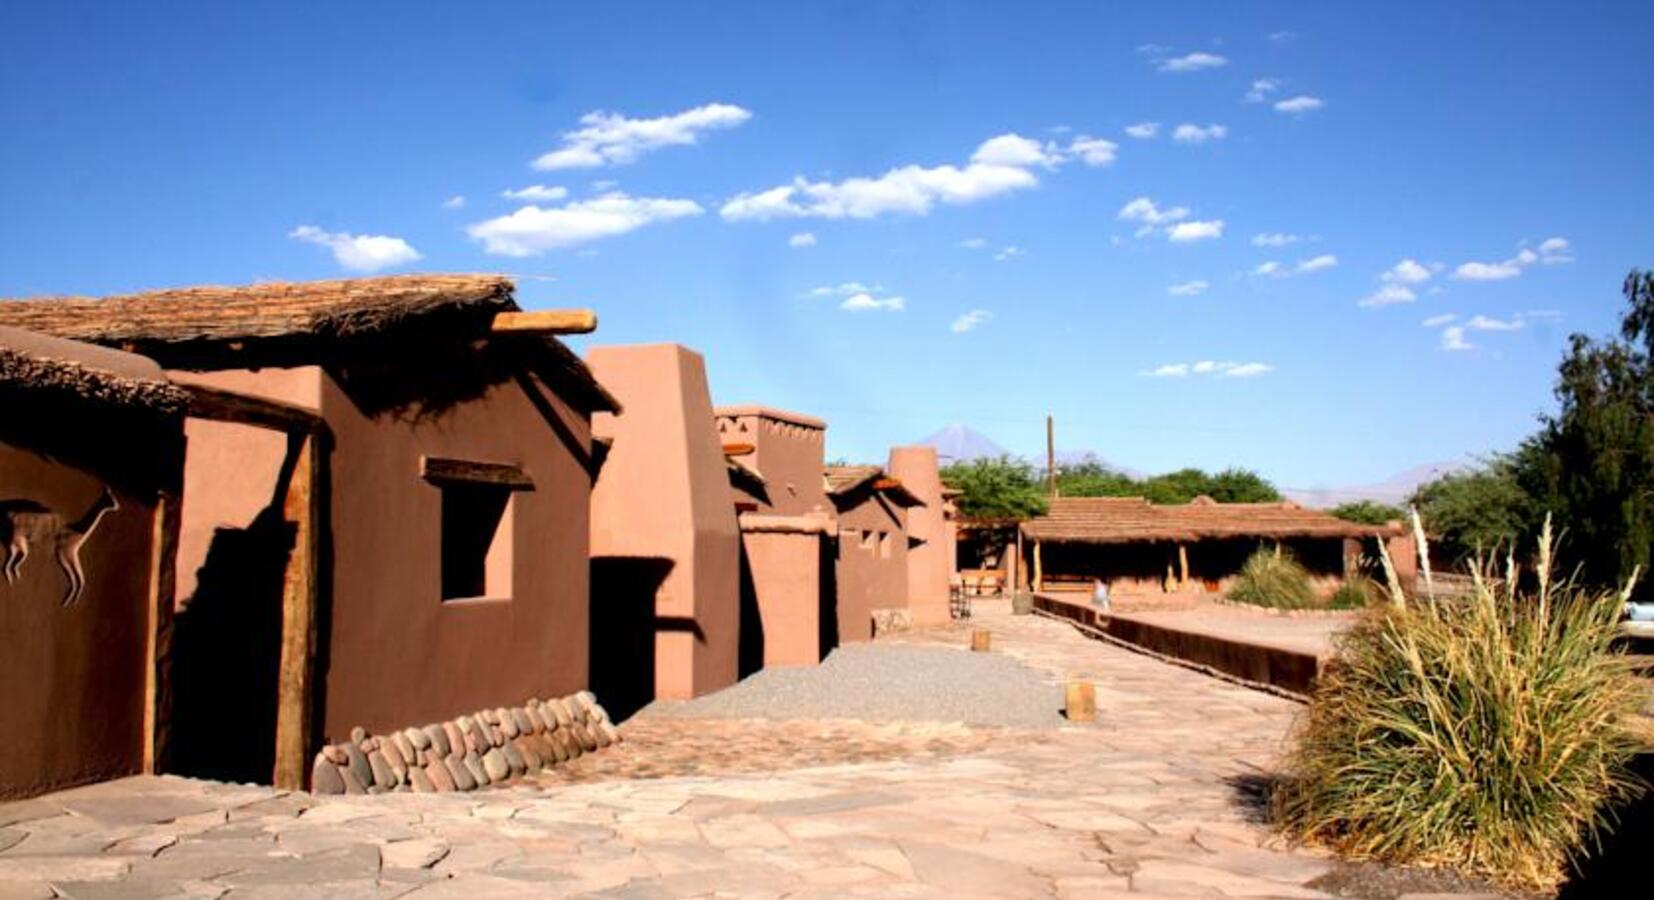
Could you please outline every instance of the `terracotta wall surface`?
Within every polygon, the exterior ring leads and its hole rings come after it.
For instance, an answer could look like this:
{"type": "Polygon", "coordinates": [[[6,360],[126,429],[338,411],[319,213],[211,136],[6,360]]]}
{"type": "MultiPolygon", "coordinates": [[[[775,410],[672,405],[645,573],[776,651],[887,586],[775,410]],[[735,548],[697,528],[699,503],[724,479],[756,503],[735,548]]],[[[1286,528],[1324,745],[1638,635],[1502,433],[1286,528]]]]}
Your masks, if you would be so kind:
{"type": "MultiPolygon", "coordinates": [[[[601,383],[619,400],[624,412],[595,416],[593,432],[613,441],[593,492],[591,552],[594,559],[666,561],[665,579],[656,587],[653,622],[655,649],[655,696],[682,699],[725,687],[736,681],[740,632],[739,537],[725,460],[715,427],[703,358],[678,344],[591,348],[586,360],[601,383]]],[[[623,577],[617,581],[635,586],[641,579],[623,577]]],[[[611,600],[594,594],[593,605],[611,600]]]]}
{"type": "Polygon", "coordinates": [[[822,622],[820,596],[822,534],[802,529],[748,530],[742,535],[745,563],[748,568],[757,622],[745,625],[743,639],[754,643],[761,667],[817,665],[822,657],[822,622]]]}
{"type": "MultiPolygon", "coordinates": [[[[136,773],[141,768],[148,591],[153,510],[151,502],[116,493],[119,508],[104,515],[82,544],[79,556],[87,582],[77,604],[62,606],[68,584],[49,543],[36,539],[13,584],[0,583],[0,706],[0,800],[136,773]]],[[[53,463],[0,442],[0,501],[34,501],[72,522],[82,517],[101,496],[105,485],[92,474],[53,463]]]]}
{"type": "Polygon", "coordinates": [[[908,603],[915,626],[933,626],[947,623],[950,619],[948,597],[953,555],[952,524],[946,520],[936,449],[930,446],[900,446],[891,448],[887,471],[924,504],[906,510],[906,528],[909,539],[907,593],[908,603]]]}
{"type": "Polygon", "coordinates": [[[790,515],[832,511],[823,484],[825,457],[825,423],[812,417],[766,407],[740,406],[718,408],[715,412],[719,437],[724,445],[751,444],[756,448],[753,453],[738,458],[766,480],[764,501],[759,504],[762,511],[790,515]]]}
{"type": "Polygon", "coordinates": [[[867,641],[872,637],[871,614],[874,609],[906,608],[908,592],[908,550],[905,532],[907,511],[865,487],[841,501],[838,514],[837,601],[838,637],[841,642],[867,641]]]}
{"type": "Polygon", "coordinates": [[[331,456],[332,608],[326,675],[324,737],[337,738],[358,724],[372,731],[443,719],[477,708],[571,693],[586,686],[588,657],[590,422],[537,382],[496,384],[479,397],[434,414],[367,416],[331,375],[323,384],[322,409],[335,438],[331,456]],[[441,491],[419,475],[421,454],[519,466],[533,481],[534,489],[513,494],[509,519],[514,550],[509,597],[445,601],[441,597],[441,491]],[[553,415],[549,421],[535,404],[536,395],[553,415]]]}

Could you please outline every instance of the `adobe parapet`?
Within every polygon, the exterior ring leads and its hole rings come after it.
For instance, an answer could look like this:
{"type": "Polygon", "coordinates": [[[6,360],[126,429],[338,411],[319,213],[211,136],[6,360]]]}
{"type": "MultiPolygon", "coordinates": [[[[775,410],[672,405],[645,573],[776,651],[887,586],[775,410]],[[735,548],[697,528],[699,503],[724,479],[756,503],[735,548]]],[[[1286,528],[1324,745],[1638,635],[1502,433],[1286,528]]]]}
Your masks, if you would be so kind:
{"type": "Polygon", "coordinates": [[[720,406],[714,409],[714,415],[719,420],[742,418],[757,418],[823,432],[828,426],[824,420],[800,413],[759,405],[720,406]]]}

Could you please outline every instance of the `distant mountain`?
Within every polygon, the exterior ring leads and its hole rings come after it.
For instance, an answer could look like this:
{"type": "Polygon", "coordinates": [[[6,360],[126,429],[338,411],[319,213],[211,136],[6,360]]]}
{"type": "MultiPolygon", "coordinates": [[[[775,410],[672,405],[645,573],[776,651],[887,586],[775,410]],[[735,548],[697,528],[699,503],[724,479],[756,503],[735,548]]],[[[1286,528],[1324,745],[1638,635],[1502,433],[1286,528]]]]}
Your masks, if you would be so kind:
{"type": "Polygon", "coordinates": [[[962,424],[951,424],[919,440],[916,444],[936,447],[941,465],[945,466],[954,462],[966,462],[982,458],[995,458],[1009,453],[1006,449],[984,435],[962,424]]]}
{"type": "Polygon", "coordinates": [[[1307,507],[1328,508],[1349,502],[1367,500],[1399,506],[1418,486],[1447,474],[1473,468],[1472,464],[1463,460],[1426,464],[1413,467],[1380,482],[1365,485],[1301,489],[1281,489],[1285,496],[1307,507]]]}

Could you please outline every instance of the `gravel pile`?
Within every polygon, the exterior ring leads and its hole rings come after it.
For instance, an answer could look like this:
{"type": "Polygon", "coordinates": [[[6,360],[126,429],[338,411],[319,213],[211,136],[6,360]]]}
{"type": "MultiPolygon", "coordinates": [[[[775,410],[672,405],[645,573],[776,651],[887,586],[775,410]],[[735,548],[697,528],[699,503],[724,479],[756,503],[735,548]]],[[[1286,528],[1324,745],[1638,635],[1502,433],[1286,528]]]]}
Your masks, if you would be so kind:
{"type": "Polygon", "coordinates": [[[664,717],[797,719],[844,718],[871,721],[933,721],[1029,729],[1054,728],[1063,725],[1061,688],[1042,682],[1036,673],[1003,656],[934,647],[864,644],[840,647],[817,667],[766,669],[729,688],[690,701],[654,703],[645,714],[664,717]]]}

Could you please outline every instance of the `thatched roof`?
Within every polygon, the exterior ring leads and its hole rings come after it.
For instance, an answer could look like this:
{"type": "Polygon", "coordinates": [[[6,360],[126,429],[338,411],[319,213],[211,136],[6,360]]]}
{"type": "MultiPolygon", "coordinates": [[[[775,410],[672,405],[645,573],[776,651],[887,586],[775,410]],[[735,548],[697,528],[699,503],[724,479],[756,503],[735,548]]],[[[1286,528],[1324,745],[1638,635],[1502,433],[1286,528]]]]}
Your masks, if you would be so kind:
{"type": "Polygon", "coordinates": [[[1181,505],[1156,505],[1141,497],[1124,498],[1053,498],[1048,513],[1022,524],[1025,536],[1040,541],[1106,544],[1152,541],[1191,541],[1228,538],[1330,538],[1363,537],[1399,533],[1399,526],[1373,526],[1344,521],[1320,511],[1303,508],[1294,503],[1219,503],[1205,497],[1181,505]]]}
{"type": "MultiPolygon", "coordinates": [[[[203,286],[97,298],[63,296],[0,301],[0,324],[150,355],[167,368],[209,370],[340,362],[360,358],[367,349],[383,354],[388,343],[450,344],[487,337],[495,314],[517,310],[512,280],[495,274],[434,274],[302,282],[269,282],[243,286],[203,286]]],[[[522,336],[502,338],[533,350],[536,370],[563,383],[576,403],[601,411],[619,407],[574,353],[552,336],[522,336]]]]}
{"type": "Polygon", "coordinates": [[[15,398],[27,394],[49,407],[56,398],[65,410],[72,406],[138,411],[163,416],[182,415],[188,404],[188,394],[168,381],[158,364],[137,355],[0,325],[0,396],[15,398]]]}
{"type": "Polygon", "coordinates": [[[898,479],[887,475],[882,467],[874,465],[855,466],[828,466],[824,473],[826,493],[836,501],[845,500],[864,487],[873,491],[886,494],[895,502],[905,507],[924,506],[923,502],[909,491],[898,479]]]}

